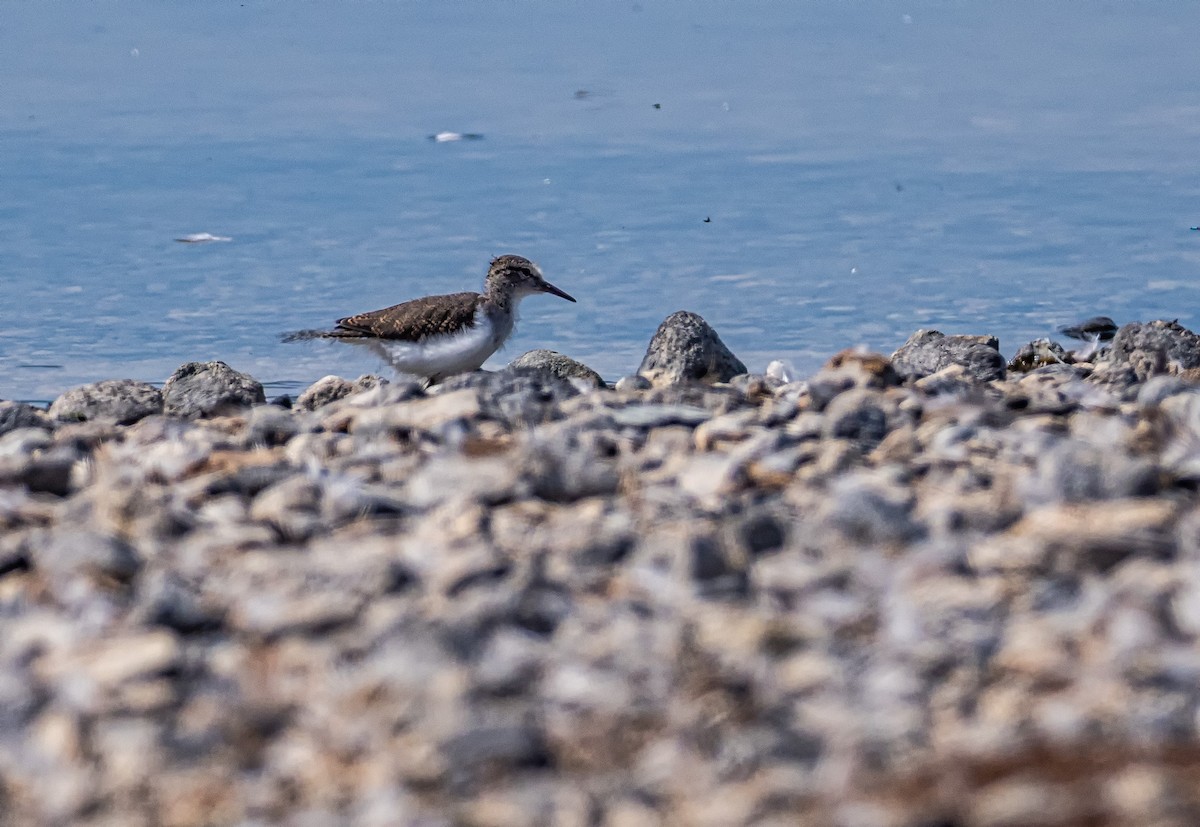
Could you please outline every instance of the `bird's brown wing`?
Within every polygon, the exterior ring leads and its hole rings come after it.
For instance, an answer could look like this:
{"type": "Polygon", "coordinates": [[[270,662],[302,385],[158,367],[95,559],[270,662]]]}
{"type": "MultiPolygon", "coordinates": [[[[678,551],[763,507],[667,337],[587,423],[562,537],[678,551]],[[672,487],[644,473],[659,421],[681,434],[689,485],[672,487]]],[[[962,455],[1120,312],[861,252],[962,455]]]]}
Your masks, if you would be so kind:
{"type": "Polygon", "coordinates": [[[473,327],[480,295],[473,291],[453,294],[420,298],[382,309],[359,314],[338,320],[333,336],[348,338],[368,337],[394,340],[421,341],[429,337],[452,332],[459,329],[473,327]]]}

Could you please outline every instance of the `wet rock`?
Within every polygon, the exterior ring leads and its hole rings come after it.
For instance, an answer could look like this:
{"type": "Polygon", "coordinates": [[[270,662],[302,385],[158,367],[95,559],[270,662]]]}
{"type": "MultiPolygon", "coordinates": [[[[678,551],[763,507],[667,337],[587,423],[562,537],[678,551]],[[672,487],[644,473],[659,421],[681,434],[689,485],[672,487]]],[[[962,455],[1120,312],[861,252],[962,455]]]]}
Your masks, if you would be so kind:
{"type": "Polygon", "coordinates": [[[162,392],[147,383],[134,380],[106,380],[69,390],[57,398],[50,407],[49,415],[61,421],[76,421],[105,420],[127,425],[153,414],[161,413],[163,409],[162,392]]]}
{"type": "Polygon", "coordinates": [[[765,510],[755,510],[743,516],[729,527],[729,536],[725,545],[737,548],[750,559],[779,552],[786,545],[789,532],[788,522],[778,515],[765,510]]]}
{"type": "Polygon", "coordinates": [[[986,382],[1004,378],[1006,366],[1003,356],[999,352],[999,341],[992,336],[945,335],[937,331],[922,330],[913,334],[891,357],[892,366],[901,378],[907,380],[918,379],[935,373],[951,365],[961,365],[971,378],[979,382],[986,382]]]}
{"type": "Polygon", "coordinates": [[[101,692],[117,692],[131,682],[154,678],[175,668],[181,660],[182,653],[177,638],[165,629],[127,635],[119,635],[87,647],[86,651],[55,653],[44,667],[45,673],[50,677],[65,676],[77,670],[101,692]]]}
{"type": "Polygon", "coordinates": [[[162,391],[165,413],[172,416],[189,417],[208,417],[228,414],[266,401],[262,385],[247,374],[237,372],[223,362],[214,361],[205,363],[192,362],[179,367],[165,383],[162,391]]]}
{"type": "Polygon", "coordinates": [[[1105,358],[1108,363],[1117,366],[1129,366],[1140,381],[1161,373],[1179,374],[1200,367],[1200,337],[1177,322],[1160,320],[1146,323],[1135,322],[1122,326],[1113,338],[1105,358]]]}
{"type": "Polygon", "coordinates": [[[733,377],[747,372],[745,365],[730,352],[712,327],[697,314],[685,311],[679,311],[667,317],[660,325],[651,340],[638,371],[656,387],[687,382],[727,382],[733,377]]]}
{"type": "Polygon", "coordinates": [[[705,535],[697,535],[691,540],[689,554],[689,573],[700,595],[710,598],[736,598],[744,596],[748,588],[748,572],[744,561],[738,560],[729,555],[716,538],[705,535]]]}
{"type": "Polygon", "coordinates": [[[568,380],[577,380],[589,387],[602,388],[606,386],[602,377],[588,366],[554,351],[541,349],[526,352],[509,363],[508,368],[544,371],[558,378],[568,380]]]}

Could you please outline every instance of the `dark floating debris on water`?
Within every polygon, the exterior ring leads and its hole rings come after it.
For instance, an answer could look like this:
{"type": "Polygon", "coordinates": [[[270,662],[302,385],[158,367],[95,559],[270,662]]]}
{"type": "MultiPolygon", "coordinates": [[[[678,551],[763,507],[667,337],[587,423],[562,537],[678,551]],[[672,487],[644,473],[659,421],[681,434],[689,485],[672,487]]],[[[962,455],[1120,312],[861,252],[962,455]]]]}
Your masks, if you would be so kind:
{"type": "Polygon", "coordinates": [[[449,131],[444,131],[428,136],[430,140],[439,143],[444,143],[464,141],[475,141],[484,139],[484,135],[480,133],[461,133],[449,131]]]}
{"type": "Polygon", "coordinates": [[[232,237],[214,235],[206,232],[192,234],[176,238],[175,241],[182,243],[194,244],[218,242],[229,242],[233,240],[232,237]]]}

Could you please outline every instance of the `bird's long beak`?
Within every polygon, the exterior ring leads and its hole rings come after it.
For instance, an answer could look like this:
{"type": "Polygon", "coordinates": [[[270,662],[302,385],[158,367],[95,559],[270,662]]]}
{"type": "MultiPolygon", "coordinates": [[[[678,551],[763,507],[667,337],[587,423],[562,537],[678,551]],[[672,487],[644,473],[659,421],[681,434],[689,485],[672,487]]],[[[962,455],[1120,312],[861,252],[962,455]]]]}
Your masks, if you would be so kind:
{"type": "Polygon", "coordinates": [[[541,288],[543,292],[549,293],[572,302],[576,302],[576,299],[564,291],[547,282],[543,281],[541,285],[541,288]]]}

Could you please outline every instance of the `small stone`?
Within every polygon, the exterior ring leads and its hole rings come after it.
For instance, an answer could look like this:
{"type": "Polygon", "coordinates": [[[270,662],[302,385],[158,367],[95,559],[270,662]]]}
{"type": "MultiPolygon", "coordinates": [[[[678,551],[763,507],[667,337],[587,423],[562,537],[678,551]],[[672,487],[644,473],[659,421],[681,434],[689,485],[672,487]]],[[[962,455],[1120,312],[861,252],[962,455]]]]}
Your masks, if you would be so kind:
{"type": "Polygon", "coordinates": [[[552,766],[552,760],[541,733],[531,726],[513,725],[466,728],[443,743],[441,753],[451,773],[469,782],[478,778],[523,768],[552,766]]]}
{"type": "Polygon", "coordinates": [[[853,378],[855,386],[878,388],[892,387],[900,384],[900,379],[890,360],[884,355],[857,348],[844,349],[831,357],[823,368],[823,372],[836,372],[845,374],[853,378]]]}
{"type": "Polygon", "coordinates": [[[861,543],[894,543],[910,541],[922,535],[924,529],[912,517],[913,503],[911,492],[886,479],[866,473],[840,475],[833,483],[825,507],[825,519],[847,537],[861,543]]]}
{"type": "Polygon", "coordinates": [[[738,548],[751,559],[775,553],[781,550],[787,542],[788,532],[787,523],[774,514],[763,510],[758,510],[745,515],[731,526],[730,533],[731,545],[738,548]]]}
{"type": "Polygon", "coordinates": [[[343,378],[333,375],[329,375],[320,379],[302,392],[296,400],[296,407],[303,410],[312,411],[330,403],[345,398],[356,391],[356,385],[343,378]]]}
{"type": "Polygon", "coordinates": [[[587,386],[598,388],[606,387],[602,377],[588,366],[552,350],[539,349],[526,352],[509,363],[508,369],[529,369],[547,372],[560,379],[581,381],[587,386]]]}
{"type": "Polygon", "coordinates": [[[528,632],[516,629],[502,629],[493,635],[476,664],[474,675],[477,687],[488,694],[497,695],[514,695],[535,680],[544,654],[544,643],[541,638],[528,632]]]}
{"type": "Polygon", "coordinates": [[[246,374],[236,371],[223,362],[215,361],[206,363],[190,362],[177,369],[163,386],[164,412],[169,415],[190,418],[220,416],[257,404],[265,403],[265,395],[261,383],[246,374]]]}
{"type": "Polygon", "coordinates": [[[650,380],[640,375],[631,375],[623,377],[617,381],[614,387],[617,392],[632,392],[649,390],[653,387],[650,380]]]}
{"type": "Polygon", "coordinates": [[[204,605],[194,586],[186,582],[176,574],[162,571],[153,571],[139,585],[136,597],[138,604],[136,614],[148,624],[162,626],[183,634],[188,634],[211,630],[219,627],[221,623],[221,613],[204,605]]]}
{"type": "Polygon", "coordinates": [[[61,421],[80,421],[105,420],[127,425],[153,414],[161,413],[163,409],[163,394],[151,384],[135,380],[107,380],[69,390],[57,398],[50,407],[49,415],[61,421]]]}
{"type": "Polygon", "coordinates": [[[286,445],[301,429],[300,419],[288,409],[270,405],[253,407],[246,416],[243,437],[248,448],[273,447],[286,445]]]}
{"type": "Polygon", "coordinates": [[[655,387],[688,382],[727,382],[733,377],[747,372],[745,365],[727,348],[713,328],[699,315],[685,311],[679,311],[667,317],[660,325],[649,344],[637,373],[650,380],[655,387]]]}
{"type": "Polygon", "coordinates": [[[37,428],[45,430],[52,430],[55,424],[45,411],[28,404],[8,401],[2,401],[0,405],[0,436],[21,428],[37,428]]]}
{"type": "Polygon", "coordinates": [[[879,392],[863,388],[859,388],[839,395],[832,400],[825,412],[825,430],[828,436],[835,439],[848,439],[868,450],[875,447],[884,439],[891,427],[889,412],[890,407],[879,392]]]}
{"type": "Polygon", "coordinates": [[[379,433],[393,433],[411,430],[432,431],[454,422],[472,421],[482,416],[483,410],[479,393],[471,389],[444,390],[434,395],[380,406],[362,407],[353,404],[359,397],[346,400],[345,404],[332,409],[322,422],[327,431],[346,431],[354,434],[369,435],[379,433]]]}
{"type": "Polygon", "coordinates": [[[323,521],[320,514],[321,487],[307,476],[297,474],[267,487],[257,494],[250,509],[250,517],[257,521],[266,522],[275,529],[283,542],[296,542],[309,539],[322,529],[323,521]]]}
{"type": "Polygon", "coordinates": [[[112,536],[85,529],[65,528],[51,532],[43,541],[35,543],[31,551],[31,561],[34,567],[58,574],[82,574],[110,579],[119,582],[129,582],[141,568],[141,562],[133,549],[125,542],[112,536]]]}

